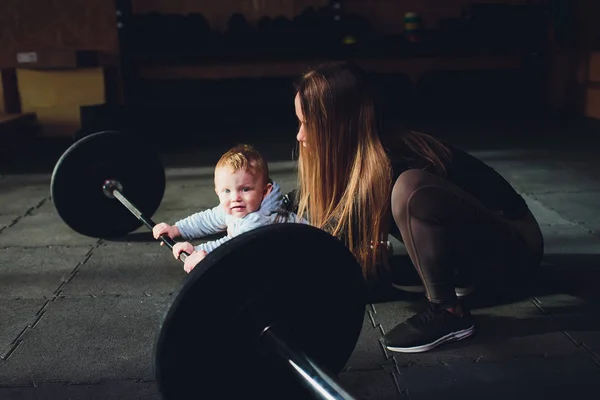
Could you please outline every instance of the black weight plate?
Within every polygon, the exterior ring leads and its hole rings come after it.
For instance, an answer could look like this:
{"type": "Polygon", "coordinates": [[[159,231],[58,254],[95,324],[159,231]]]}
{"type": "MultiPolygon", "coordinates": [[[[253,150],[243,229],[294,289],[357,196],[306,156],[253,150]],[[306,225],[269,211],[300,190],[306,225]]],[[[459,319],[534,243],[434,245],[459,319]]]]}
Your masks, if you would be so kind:
{"type": "Polygon", "coordinates": [[[155,345],[154,368],[159,389],[164,399],[292,399],[308,393],[283,361],[260,353],[258,343],[259,334],[266,325],[275,324],[279,332],[284,332],[286,342],[303,351],[316,363],[334,375],[340,372],[353,352],[362,327],[366,301],[364,280],[358,262],[342,243],[323,231],[307,225],[295,224],[277,224],[259,228],[236,237],[211,252],[189,275],[177,294],[163,321],[155,345]]]}
{"type": "Polygon", "coordinates": [[[164,195],[166,180],[164,168],[158,154],[152,152],[137,138],[114,131],[107,131],[92,134],[81,139],[68,148],[56,163],[51,180],[51,196],[57,213],[68,226],[82,235],[99,238],[106,238],[123,236],[139,228],[142,224],[130,211],[117,200],[106,197],[101,189],[106,179],[116,179],[123,185],[123,195],[147,217],[151,217],[158,208],[164,195]]]}

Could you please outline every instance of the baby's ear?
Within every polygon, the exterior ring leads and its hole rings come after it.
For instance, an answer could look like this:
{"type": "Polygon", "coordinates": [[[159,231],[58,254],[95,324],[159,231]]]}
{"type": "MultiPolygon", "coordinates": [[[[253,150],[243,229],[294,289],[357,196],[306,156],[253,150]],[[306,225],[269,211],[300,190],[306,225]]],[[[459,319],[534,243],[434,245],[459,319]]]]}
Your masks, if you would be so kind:
{"type": "Polygon", "coordinates": [[[265,187],[264,192],[264,196],[268,195],[272,190],[273,186],[272,183],[269,182],[265,187]]]}

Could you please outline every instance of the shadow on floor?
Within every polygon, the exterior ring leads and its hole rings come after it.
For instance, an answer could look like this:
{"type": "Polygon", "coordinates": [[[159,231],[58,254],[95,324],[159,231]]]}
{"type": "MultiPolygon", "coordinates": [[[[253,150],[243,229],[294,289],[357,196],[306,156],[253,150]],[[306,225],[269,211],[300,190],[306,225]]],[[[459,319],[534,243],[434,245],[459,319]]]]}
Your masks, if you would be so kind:
{"type": "MultiPolygon", "coordinates": [[[[472,294],[461,300],[471,309],[487,308],[495,305],[510,304],[537,296],[565,295],[581,299],[582,304],[595,305],[600,304],[600,293],[597,289],[597,282],[600,282],[600,254],[557,254],[545,256],[543,264],[529,283],[516,283],[512,286],[495,289],[489,287],[479,288],[472,294]]],[[[369,282],[370,302],[377,303],[400,300],[406,300],[412,303],[418,303],[424,298],[424,294],[413,294],[400,291],[391,286],[392,278],[390,274],[385,274],[378,280],[369,282]]],[[[415,312],[421,309],[421,305],[417,304],[412,308],[415,312]]]]}

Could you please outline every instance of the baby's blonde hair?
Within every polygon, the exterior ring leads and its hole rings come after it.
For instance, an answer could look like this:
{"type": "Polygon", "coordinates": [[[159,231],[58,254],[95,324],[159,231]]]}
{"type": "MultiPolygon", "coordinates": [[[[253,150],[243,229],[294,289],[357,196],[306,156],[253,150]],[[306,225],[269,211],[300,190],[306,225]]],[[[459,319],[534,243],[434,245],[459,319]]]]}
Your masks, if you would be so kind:
{"type": "Polygon", "coordinates": [[[241,170],[247,171],[256,177],[262,177],[265,184],[269,182],[269,173],[268,166],[261,154],[251,146],[247,144],[240,144],[230,149],[225,153],[221,157],[217,163],[215,168],[229,167],[234,172],[241,170]]]}

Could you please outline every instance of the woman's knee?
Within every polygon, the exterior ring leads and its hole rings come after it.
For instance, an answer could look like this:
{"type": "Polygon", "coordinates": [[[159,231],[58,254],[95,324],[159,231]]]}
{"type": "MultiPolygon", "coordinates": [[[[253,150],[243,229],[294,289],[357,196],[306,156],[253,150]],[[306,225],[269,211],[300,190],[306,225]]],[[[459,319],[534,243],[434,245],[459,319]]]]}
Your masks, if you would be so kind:
{"type": "Polygon", "coordinates": [[[438,207],[439,195],[439,191],[435,183],[436,177],[430,173],[415,169],[410,169],[400,175],[393,186],[391,198],[391,208],[394,219],[399,226],[399,221],[405,221],[407,214],[410,210],[411,216],[422,219],[427,219],[438,207]]]}

